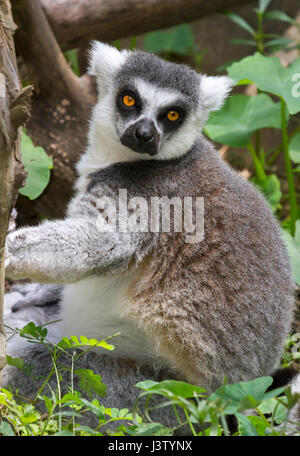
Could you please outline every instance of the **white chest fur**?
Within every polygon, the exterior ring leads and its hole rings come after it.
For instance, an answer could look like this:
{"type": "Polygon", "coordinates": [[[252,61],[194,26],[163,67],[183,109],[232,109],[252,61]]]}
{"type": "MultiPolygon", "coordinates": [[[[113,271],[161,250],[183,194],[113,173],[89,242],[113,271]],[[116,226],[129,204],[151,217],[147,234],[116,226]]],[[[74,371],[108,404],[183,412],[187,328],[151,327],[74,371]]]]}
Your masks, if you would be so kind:
{"type": "Polygon", "coordinates": [[[134,272],[124,277],[116,276],[105,277],[93,276],[70,285],[65,286],[63,294],[62,305],[62,320],[60,323],[60,332],[62,336],[76,335],[78,337],[82,335],[91,338],[103,339],[111,336],[119,332],[122,333],[110,341],[116,348],[114,352],[109,352],[109,355],[121,357],[127,357],[139,360],[145,360],[154,356],[154,349],[151,344],[143,333],[135,327],[133,329],[133,323],[125,316],[126,310],[129,304],[129,300],[127,292],[136,272],[134,272]]]}

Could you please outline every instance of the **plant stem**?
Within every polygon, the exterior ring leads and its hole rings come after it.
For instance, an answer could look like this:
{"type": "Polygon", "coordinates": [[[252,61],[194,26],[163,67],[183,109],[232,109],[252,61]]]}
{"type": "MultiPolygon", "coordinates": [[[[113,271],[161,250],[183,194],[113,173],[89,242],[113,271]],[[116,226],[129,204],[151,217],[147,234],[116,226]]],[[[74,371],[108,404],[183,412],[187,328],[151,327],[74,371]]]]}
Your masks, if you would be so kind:
{"type": "Polygon", "coordinates": [[[263,15],[262,13],[258,13],[257,15],[258,19],[258,28],[256,36],[257,48],[258,52],[259,52],[262,54],[264,54],[264,46],[263,27],[263,15]]]}
{"type": "Polygon", "coordinates": [[[255,147],[256,155],[260,157],[261,159],[260,154],[260,131],[256,131],[255,136],[255,147]]]}
{"type": "Polygon", "coordinates": [[[266,175],[262,165],[259,159],[256,154],[255,150],[251,142],[247,145],[247,147],[251,154],[255,169],[256,175],[259,181],[263,181],[266,177],[266,175]]]}
{"type": "Polygon", "coordinates": [[[229,432],[228,426],[226,420],[226,419],[223,413],[221,413],[221,421],[224,433],[225,436],[229,436],[230,435],[229,432]]]}
{"type": "Polygon", "coordinates": [[[197,436],[197,434],[193,426],[187,411],[185,407],[183,407],[185,415],[186,415],[187,421],[190,428],[192,432],[193,436],[197,436]]]}
{"type": "Polygon", "coordinates": [[[281,153],[282,145],[281,143],[275,150],[269,159],[268,158],[267,165],[269,167],[273,165],[273,164],[276,160],[280,154],[281,153]]]}
{"type": "Polygon", "coordinates": [[[281,100],[281,117],[282,139],[282,143],[284,155],[285,164],[287,179],[290,204],[291,233],[293,237],[295,233],[295,226],[297,218],[298,211],[296,195],[294,181],[294,179],[291,162],[289,154],[289,148],[287,128],[286,117],[286,106],[284,100],[281,100]]]}

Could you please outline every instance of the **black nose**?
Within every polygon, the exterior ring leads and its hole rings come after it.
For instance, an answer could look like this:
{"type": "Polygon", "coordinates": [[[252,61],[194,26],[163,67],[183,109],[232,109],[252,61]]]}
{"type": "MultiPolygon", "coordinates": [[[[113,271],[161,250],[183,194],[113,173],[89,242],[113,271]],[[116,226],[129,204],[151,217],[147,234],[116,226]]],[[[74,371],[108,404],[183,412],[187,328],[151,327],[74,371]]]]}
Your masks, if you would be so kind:
{"type": "Polygon", "coordinates": [[[143,143],[147,143],[151,142],[154,137],[154,131],[155,133],[154,126],[150,123],[144,123],[142,124],[136,128],[135,133],[135,135],[138,141],[143,143]]]}

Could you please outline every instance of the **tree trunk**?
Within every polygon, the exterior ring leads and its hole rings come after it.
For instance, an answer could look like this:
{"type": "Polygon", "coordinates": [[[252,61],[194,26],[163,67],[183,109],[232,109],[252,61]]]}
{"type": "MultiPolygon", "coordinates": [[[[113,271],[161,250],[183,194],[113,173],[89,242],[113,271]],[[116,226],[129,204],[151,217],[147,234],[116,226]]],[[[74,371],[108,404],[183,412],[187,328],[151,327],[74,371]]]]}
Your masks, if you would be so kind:
{"type": "Polygon", "coordinates": [[[83,0],[76,1],[71,0],[40,0],[46,13],[49,22],[60,45],[65,49],[80,47],[86,43],[90,38],[105,41],[128,37],[194,20],[224,10],[228,10],[235,6],[239,6],[251,2],[251,0],[216,0],[212,1],[204,0],[83,0]]]}
{"type": "Polygon", "coordinates": [[[1,0],[0,7],[0,374],[6,362],[5,343],[5,337],[3,325],[3,303],[5,279],[4,256],[4,249],[6,234],[8,229],[10,214],[16,200],[18,188],[22,186],[26,175],[21,162],[20,156],[18,127],[24,123],[29,117],[29,111],[28,104],[31,93],[31,86],[21,90],[18,74],[14,47],[13,36],[16,27],[12,18],[10,4],[9,0],[1,0]]]}
{"type": "Polygon", "coordinates": [[[35,87],[30,121],[27,125],[27,129],[34,143],[44,148],[48,154],[53,158],[54,166],[49,184],[41,196],[31,204],[26,197],[20,197],[18,201],[18,211],[23,217],[18,219],[19,223],[37,222],[36,212],[48,217],[58,218],[63,216],[66,205],[72,194],[72,186],[75,176],[74,166],[80,154],[84,150],[87,124],[90,108],[95,96],[93,84],[88,76],[77,77],[69,67],[50,27],[39,0],[14,0],[13,5],[14,20],[18,26],[15,36],[16,46],[25,61],[29,76],[35,87]]]}

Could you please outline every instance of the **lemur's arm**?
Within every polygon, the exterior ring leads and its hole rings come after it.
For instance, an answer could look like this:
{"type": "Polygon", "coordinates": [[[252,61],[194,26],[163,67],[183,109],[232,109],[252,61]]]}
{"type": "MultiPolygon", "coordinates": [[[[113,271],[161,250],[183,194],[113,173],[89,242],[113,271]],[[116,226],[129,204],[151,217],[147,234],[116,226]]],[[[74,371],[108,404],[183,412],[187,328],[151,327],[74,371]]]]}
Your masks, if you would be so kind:
{"type": "Polygon", "coordinates": [[[138,237],[136,233],[120,233],[116,231],[109,232],[99,229],[99,217],[101,213],[97,208],[97,198],[90,195],[75,198],[69,208],[68,216],[65,220],[47,221],[36,227],[30,227],[19,229],[7,236],[6,245],[6,270],[7,276],[15,279],[28,278],[35,281],[49,283],[68,283],[77,281],[91,274],[100,274],[109,270],[124,269],[133,256],[138,242],[138,237]]]}

